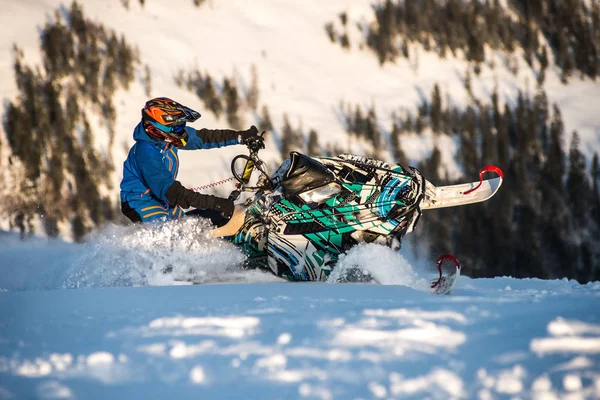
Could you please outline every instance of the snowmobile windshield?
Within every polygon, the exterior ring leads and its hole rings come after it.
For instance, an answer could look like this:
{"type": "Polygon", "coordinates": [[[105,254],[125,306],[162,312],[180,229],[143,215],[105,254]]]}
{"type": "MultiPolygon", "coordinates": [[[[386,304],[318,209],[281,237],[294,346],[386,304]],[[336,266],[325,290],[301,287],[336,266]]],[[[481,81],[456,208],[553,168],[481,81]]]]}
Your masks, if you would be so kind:
{"type": "Polygon", "coordinates": [[[283,176],[281,181],[282,191],[285,196],[292,196],[300,193],[309,191],[326,185],[335,181],[335,176],[326,166],[312,158],[296,152],[290,152],[291,157],[289,169],[283,176]]]}
{"type": "Polygon", "coordinates": [[[299,196],[305,203],[310,204],[320,204],[341,192],[341,186],[337,183],[332,182],[320,187],[300,193],[299,196]]]}

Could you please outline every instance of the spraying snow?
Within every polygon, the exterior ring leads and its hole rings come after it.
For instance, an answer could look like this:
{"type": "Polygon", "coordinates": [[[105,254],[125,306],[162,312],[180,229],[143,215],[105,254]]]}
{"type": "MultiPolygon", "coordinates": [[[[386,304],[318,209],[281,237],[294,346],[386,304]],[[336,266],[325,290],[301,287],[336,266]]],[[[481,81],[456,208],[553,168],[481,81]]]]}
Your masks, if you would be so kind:
{"type": "Polygon", "coordinates": [[[69,244],[57,239],[34,238],[23,242],[8,234],[7,241],[11,244],[2,250],[3,272],[0,278],[0,288],[7,290],[54,289],[69,288],[136,286],[161,286],[178,284],[189,279],[204,283],[222,281],[225,274],[236,280],[246,282],[268,280],[267,274],[251,271],[243,272],[240,267],[245,257],[234,245],[212,237],[207,233],[213,228],[203,219],[187,218],[182,220],[153,225],[109,226],[92,234],[84,244],[69,244]],[[42,256],[34,251],[40,248],[46,249],[42,256]]]}
{"type": "MultiPolygon", "coordinates": [[[[236,247],[227,241],[210,236],[211,225],[207,220],[196,218],[187,218],[182,220],[153,225],[108,226],[91,234],[83,244],[70,244],[57,239],[32,238],[21,242],[15,234],[6,234],[5,241],[8,245],[0,253],[3,260],[0,277],[0,290],[38,290],[97,287],[164,286],[198,283],[239,283],[286,282],[270,273],[257,270],[247,270],[243,268],[244,254],[236,247]]],[[[354,248],[340,258],[327,283],[334,283],[342,276],[357,267],[371,274],[377,283],[387,285],[403,285],[422,291],[428,291],[432,276],[421,276],[426,269],[423,265],[414,266],[401,254],[385,246],[373,244],[366,244],[354,248]]]]}
{"type": "Polygon", "coordinates": [[[206,220],[194,218],[188,218],[178,221],[170,221],[163,224],[122,227],[112,227],[105,229],[90,237],[86,250],[76,262],[76,268],[70,271],[65,281],[65,287],[114,286],[161,286],[173,284],[177,280],[185,280],[189,277],[200,277],[209,280],[211,276],[221,276],[229,270],[237,268],[243,261],[244,257],[242,253],[229,243],[211,237],[208,233],[212,228],[206,220]]]}
{"type": "Polygon", "coordinates": [[[333,283],[344,277],[348,273],[357,269],[362,270],[364,274],[370,274],[375,282],[385,285],[399,285],[406,286],[423,291],[428,291],[430,287],[430,281],[417,273],[415,268],[398,252],[386,246],[375,244],[361,244],[350,249],[347,253],[342,255],[328,279],[328,282],[333,283]]]}

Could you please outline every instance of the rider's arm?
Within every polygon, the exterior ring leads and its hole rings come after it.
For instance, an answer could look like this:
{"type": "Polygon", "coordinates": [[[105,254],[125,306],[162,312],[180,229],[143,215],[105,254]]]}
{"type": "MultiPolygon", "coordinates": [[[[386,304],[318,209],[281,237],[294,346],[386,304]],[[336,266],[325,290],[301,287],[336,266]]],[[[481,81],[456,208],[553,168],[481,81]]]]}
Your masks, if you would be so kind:
{"type": "Polygon", "coordinates": [[[177,205],[185,209],[192,207],[202,209],[212,209],[222,211],[226,208],[233,208],[233,202],[230,200],[216,197],[216,196],[201,194],[184,187],[179,181],[175,180],[165,193],[165,195],[170,204],[177,205]]]}
{"type": "Polygon", "coordinates": [[[185,127],[188,134],[188,140],[185,146],[181,147],[182,150],[209,149],[238,144],[242,143],[240,137],[241,132],[225,129],[221,130],[217,129],[213,130],[209,129],[205,129],[196,130],[191,127],[185,127]]]}

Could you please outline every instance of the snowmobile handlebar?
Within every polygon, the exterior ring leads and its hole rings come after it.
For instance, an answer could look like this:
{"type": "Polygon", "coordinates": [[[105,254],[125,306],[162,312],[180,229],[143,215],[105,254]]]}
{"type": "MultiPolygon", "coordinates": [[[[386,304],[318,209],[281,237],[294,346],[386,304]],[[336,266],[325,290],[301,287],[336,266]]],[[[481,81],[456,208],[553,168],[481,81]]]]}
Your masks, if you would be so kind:
{"type": "Polygon", "coordinates": [[[260,135],[248,138],[245,143],[250,152],[250,154],[257,153],[261,149],[265,149],[264,140],[265,131],[263,131],[260,135]]]}
{"type": "Polygon", "coordinates": [[[241,154],[234,157],[231,163],[231,169],[233,176],[238,182],[237,189],[232,192],[230,196],[233,200],[238,198],[242,191],[257,191],[272,188],[272,183],[270,177],[264,168],[264,162],[259,158],[258,153],[260,150],[265,148],[264,141],[265,130],[260,135],[248,138],[245,143],[249,151],[249,155],[245,155],[241,154]],[[247,186],[250,180],[252,174],[255,168],[262,174],[256,187],[251,187],[247,186]],[[236,169],[236,163],[240,160],[245,160],[245,165],[241,175],[236,169]]]}

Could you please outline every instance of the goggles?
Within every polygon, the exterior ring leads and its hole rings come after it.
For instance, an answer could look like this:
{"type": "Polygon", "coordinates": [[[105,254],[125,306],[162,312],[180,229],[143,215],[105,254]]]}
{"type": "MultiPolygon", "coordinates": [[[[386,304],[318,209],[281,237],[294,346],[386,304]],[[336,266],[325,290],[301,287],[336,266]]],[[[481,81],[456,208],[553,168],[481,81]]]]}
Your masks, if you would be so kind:
{"type": "Polygon", "coordinates": [[[185,122],[181,124],[169,126],[165,125],[159,123],[154,121],[148,120],[149,123],[161,131],[177,139],[184,138],[187,134],[185,128],[186,125],[185,122]]]}

